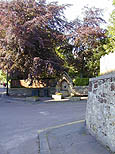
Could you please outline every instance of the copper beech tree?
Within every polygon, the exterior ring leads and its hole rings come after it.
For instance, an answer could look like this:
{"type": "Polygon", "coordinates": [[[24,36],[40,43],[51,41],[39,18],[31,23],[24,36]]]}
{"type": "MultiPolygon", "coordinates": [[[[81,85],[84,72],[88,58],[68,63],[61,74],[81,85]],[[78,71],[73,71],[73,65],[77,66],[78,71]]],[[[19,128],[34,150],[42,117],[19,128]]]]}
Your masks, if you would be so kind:
{"type": "Polygon", "coordinates": [[[78,63],[76,63],[76,67],[79,68],[80,75],[82,76],[89,77],[96,76],[99,74],[100,66],[100,57],[106,53],[106,52],[103,47],[104,44],[106,44],[106,30],[103,25],[103,28],[102,26],[105,22],[105,20],[103,18],[103,10],[93,7],[92,8],[84,7],[84,17],[82,21],[80,22],[78,22],[77,26],[75,29],[75,36],[74,34],[76,49],[78,50],[75,50],[76,59],[78,63]]]}
{"type": "Polygon", "coordinates": [[[106,52],[103,46],[105,44],[106,44],[107,39],[106,34],[106,29],[101,25],[105,24],[105,20],[103,18],[103,10],[94,7],[90,8],[86,6],[83,10],[83,18],[78,18],[70,23],[72,27],[69,32],[70,37],[70,41],[71,39],[73,46],[73,50],[71,54],[69,50],[68,55],[66,50],[60,50],[61,53],[65,55],[65,57],[64,57],[70,66],[74,68],[78,73],[77,75],[78,75],[81,77],[88,77],[97,76],[99,72],[100,61],[100,57],[105,54],[106,54],[106,52]]]}
{"type": "Polygon", "coordinates": [[[11,1],[0,1],[0,67],[4,70],[9,70],[11,77],[26,78],[29,76],[31,78],[37,78],[45,76],[54,75],[60,75],[65,68],[74,68],[78,73],[82,77],[90,77],[98,75],[99,71],[99,61],[100,57],[106,53],[102,45],[106,44],[106,30],[100,26],[105,22],[102,15],[102,10],[97,8],[91,8],[85,7],[84,12],[84,16],[82,20],[78,18],[72,22],[68,23],[64,15],[64,10],[69,5],[59,5],[56,2],[46,3],[46,0],[13,0],[11,1]]]}
{"type": "Polygon", "coordinates": [[[63,32],[67,31],[69,25],[66,20],[63,14],[63,10],[65,9],[67,5],[59,5],[55,2],[48,3],[44,0],[13,0],[11,1],[0,1],[0,67],[4,70],[8,69],[11,75],[18,77],[22,77],[27,78],[28,74],[31,78],[34,77],[39,77],[48,74],[60,74],[61,70],[63,70],[63,62],[57,55],[54,49],[58,46],[66,42],[66,36],[63,32]]]}

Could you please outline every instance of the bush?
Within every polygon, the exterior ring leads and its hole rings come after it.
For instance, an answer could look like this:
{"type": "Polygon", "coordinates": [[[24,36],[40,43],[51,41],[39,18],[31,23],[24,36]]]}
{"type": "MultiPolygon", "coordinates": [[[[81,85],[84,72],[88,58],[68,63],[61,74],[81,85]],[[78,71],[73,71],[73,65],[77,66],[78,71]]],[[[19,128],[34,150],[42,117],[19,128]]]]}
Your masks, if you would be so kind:
{"type": "Polygon", "coordinates": [[[78,78],[73,79],[73,82],[75,86],[88,86],[89,82],[89,78],[80,78],[76,77],[78,78]]]}

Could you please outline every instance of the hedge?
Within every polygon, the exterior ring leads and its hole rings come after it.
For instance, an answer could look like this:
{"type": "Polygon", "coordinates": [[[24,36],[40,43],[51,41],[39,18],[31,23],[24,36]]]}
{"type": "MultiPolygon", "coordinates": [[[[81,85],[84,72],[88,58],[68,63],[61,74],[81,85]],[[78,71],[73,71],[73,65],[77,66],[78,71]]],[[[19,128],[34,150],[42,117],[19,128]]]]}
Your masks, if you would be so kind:
{"type": "Polygon", "coordinates": [[[73,82],[75,86],[88,86],[89,82],[89,78],[80,78],[76,77],[78,78],[73,79],[73,82]]]}

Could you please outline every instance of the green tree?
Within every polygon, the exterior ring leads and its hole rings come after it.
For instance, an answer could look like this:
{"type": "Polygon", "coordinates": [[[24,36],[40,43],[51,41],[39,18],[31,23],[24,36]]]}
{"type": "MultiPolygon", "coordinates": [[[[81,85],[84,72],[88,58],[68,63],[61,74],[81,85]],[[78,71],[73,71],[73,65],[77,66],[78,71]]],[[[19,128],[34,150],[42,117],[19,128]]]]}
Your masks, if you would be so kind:
{"type": "MultiPolygon", "coordinates": [[[[107,33],[108,41],[106,45],[103,47],[105,48],[107,53],[111,52],[115,52],[115,8],[114,9],[111,14],[110,19],[110,24],[107,29],[107,33]]],[[[115,7],[115,0],[113,0],[113,6],[115,7]]]]}
{"type": "Polygon", "coordinates": [[[0,82],[6,82],[6,74],[0,70],[0,82]]]}

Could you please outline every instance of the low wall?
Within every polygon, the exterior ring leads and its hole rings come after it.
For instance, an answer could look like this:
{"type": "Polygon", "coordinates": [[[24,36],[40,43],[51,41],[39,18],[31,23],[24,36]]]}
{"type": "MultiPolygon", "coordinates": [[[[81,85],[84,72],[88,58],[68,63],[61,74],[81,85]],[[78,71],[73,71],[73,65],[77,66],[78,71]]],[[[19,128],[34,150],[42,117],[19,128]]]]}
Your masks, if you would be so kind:
{"type": "Polygon", "coordinates": [[[13,96],[27,96],[25,97],[34,96],[45,97],[52,96],[52,94],[55,94],[56,88],[55,87],[52,87],[48,88],[10,88],[9,90],[9,94],[13,96]]]}
{"type": "Polygon", "coordinates": [[[77,92],[75,93],[79,93],[81,95],[88,95],[88,86],[74,86],[73,89],[77,92]]]}
{"type": "MultiPolygon", "coordinates": [[[[13,96],[28,96],[28,97],[30,96],[37,95],[41,97],[45,97],[50,96],[51,98],[52,94],[55,94],[56,90],[56,88],[54,87],[50,87],[48,88],[10,88],[9,90],[9,94],[13,96]]],[[[73,87],[74,91],[80,95],[84,95],[82,96],[88,95],[88,86],[75,86],[77,87],[73,87]]],[[[67,97],[69,95],[72,95],[68,93],[68,95],[67,94],[63,96],[67,97]]],[[[63,90],[64,94],[68,92],[69,91],[65,92],[67,91],[64,92],[63,90]]]]}
{"type": "Polygon", "coordinates": [[[90,79],[89,86],[88,99],[86,113],[86,124],[87,128],[92,135],[93,135],[105,145],[110,148],[114,153],[115,151],[115,73],[111,73],[111,74],[101,76],[97,78],[94,78],[90,79]]]}

